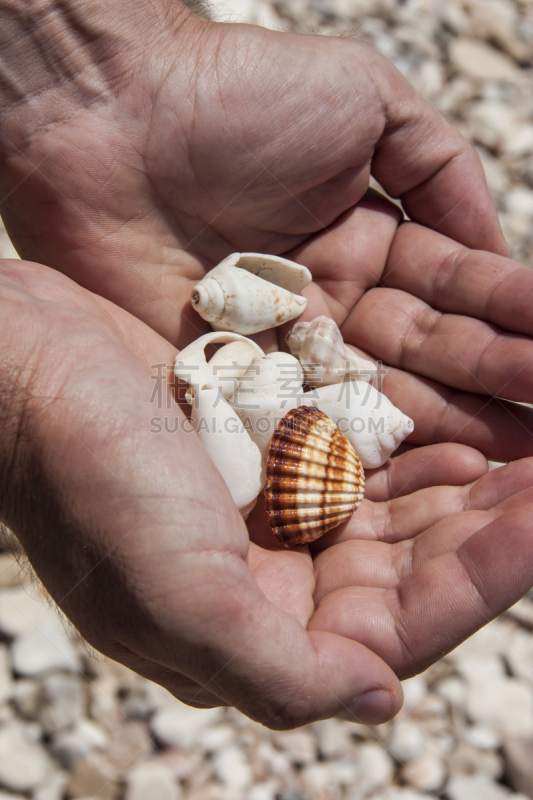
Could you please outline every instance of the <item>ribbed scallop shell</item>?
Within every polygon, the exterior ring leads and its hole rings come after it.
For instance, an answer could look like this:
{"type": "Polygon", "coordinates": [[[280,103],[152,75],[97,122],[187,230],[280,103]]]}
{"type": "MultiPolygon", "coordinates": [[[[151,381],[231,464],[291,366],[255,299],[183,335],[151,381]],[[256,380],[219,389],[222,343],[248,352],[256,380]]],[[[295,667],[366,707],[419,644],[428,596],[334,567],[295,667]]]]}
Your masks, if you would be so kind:
{"type": "Polygon", "coordinates": [[[296,546],[313,541],[335,527],[352,514],[363,498],[365,482],[363,468],[354,448],[329,417],[317,408],[302,406],[288,412],[279,424],[271,440],[266,470],[267,482],[265,493],[266,508],[270,525],[277,540],[286,547],[296,546]]]}

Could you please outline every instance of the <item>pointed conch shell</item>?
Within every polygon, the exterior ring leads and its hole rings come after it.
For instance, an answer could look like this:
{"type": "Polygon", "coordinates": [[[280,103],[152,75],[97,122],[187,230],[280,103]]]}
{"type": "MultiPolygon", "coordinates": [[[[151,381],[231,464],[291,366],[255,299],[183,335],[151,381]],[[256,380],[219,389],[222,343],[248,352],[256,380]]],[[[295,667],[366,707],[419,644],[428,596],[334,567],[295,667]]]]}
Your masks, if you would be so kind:
{"type": "Polygon", "coordinates": [[[287,353],[276,352],[254,359],[249,368],[239,382],[239,386],[231,400],[232,405],[250,436],[257,445],[261,453],[263,472],[263,484],[266,479],[266,463],[270,441],[279,422],[289,410],[301,405],[304,396],[302,382],[303,377],[301,365],[296,358],[287,353]]]}
{"type": "Polygon", "coordinates": [[[299,322],[295,324],[287,338],[287,343],[292,354],[300,359],[304,370],[306,382],[312,385],[325,386],[356,379],[370,381],[376,373],[376,368],[373,363],[358,356],[345,345],[340,329],[331,318],[320,316],[309,322],[299,322]]]}
{"type": "Polygon", "coordinates": [[[227,486],[237,507],[245,519],[252,509],[262,488],[261,477],[261,456],[258,448],[251,439],[234,411],[216,388],[200,390],[197,394],[192,414],[194,427],[209,456],[219,471],[227,486]]]}
{"type": "Polygon", "coordinates": [[[393,405],[388,398],[367,383],[360,381],[351,381],[347,383],[319,387],[305,395],[306,404],[322,409],[332,419],[356,450],[364,468],[376,468],[384,464],[398,446],[414,429],[414,422],[393,405]]]}
{"type": "Polygon", "coordinates": [[[301,406],[289,412],[278,425],[271,442],[267,464],[267,486],[265,490],[265,503],[270,525],[277,540],[287,548],[313,541],[348,518],[360,504],[364,493],[364,473],[356,452],[346,438],[326,415],[317,409],[301,406]]]}
{"type": "Polygon", "coordinates": [[[262,349],[253,341],[235,333],[227,332],[211,332],[200,337],[178,353],[175,362],[174,371],[177,377],[189,384],[189,388],[184,397],[191,405],[196,392],[205,389],[218,388],[227,400],[232,397],[238,385],[239,380],[247,370],[255,357],[264,356],[262,349]],[[208,344],[225,344],[213,356],[208,363],[206,359],[205,349],[208,344]]]}
{"type": "Polygon", "coordinates": [[[304,311],[308,301],[297,293],[311,282],[312,276],[308,269],[281,257],[250,253],[235,253],[225,259],[207,274],[194,288],[190,298],[193,306],[203,319],[209,322],[215,330],[225,330],[248,335],[272,328],[298,316],[304,311]]]}

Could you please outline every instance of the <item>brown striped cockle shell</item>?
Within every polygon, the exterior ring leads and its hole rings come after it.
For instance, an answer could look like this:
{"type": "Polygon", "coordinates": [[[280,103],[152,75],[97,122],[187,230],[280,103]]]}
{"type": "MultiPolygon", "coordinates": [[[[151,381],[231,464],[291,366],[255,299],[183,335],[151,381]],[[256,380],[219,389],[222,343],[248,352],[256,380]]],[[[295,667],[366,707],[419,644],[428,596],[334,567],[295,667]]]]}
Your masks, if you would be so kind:
{"type": "Polygon", "coordinates": [[[317,408],[301,406],[288,412],[279,423],[271,440],[266,468],[267,482],[265,492],[266,509],[271,527],[278,542],[287,547],[297,546],[314,541],[349,517],[360,504],[363,497],[365,481],[362,465],[354,448],[329,417],[317,408]]]}

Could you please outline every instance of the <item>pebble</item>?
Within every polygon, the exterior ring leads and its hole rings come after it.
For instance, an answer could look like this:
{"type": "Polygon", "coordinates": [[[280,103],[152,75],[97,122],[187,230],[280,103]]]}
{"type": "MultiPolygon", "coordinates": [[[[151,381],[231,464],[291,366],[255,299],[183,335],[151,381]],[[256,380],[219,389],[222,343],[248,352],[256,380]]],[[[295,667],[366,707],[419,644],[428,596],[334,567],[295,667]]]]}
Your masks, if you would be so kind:
{"type": "Polygon", "coordinates": [[[26,677],[39,675],[52,670],[62,670],[76,672],[81,671],[81,660],[67,636],[63,622],[57,615],[50,613],[21,638],[15,641],[12,648],[12,657],[13,667],[16,673],[26,677]]]}
{"type": "Polygon", "coordinates": [[[341,721],[334,719],[322,721],[313,726],[314,731],[317,738],[318,748],[322,757],[329,759],[336,758],[349,752],[353,747],[353,740],[351,734],[351,723],[341,721]]]}
{"type": "Polygon", "coordinates": [[[146,724],[141,722],[125,720],[109,733],[109,743],[106,748],[106,756],[110,764],[114,766],[117,771],[121,773],[130,766],[149,756],[153,749],[153,743],[148,731],[146,724]]]}
{"type": "Polygon", "coordinates": [[[178,780],[182,780],[190,779],[197,770],[201,767],[203,755],[198,750],[193,752],[184,752],[176,748],[167,748],[159,757],[164,763],[173,773],[178,780]]]}
{"type": "Polygon", "coordinates": [[[493,750],[482,750],[466,742],[459,742],[454,750],[448,757],[447,762],[450,773],[457,775],[473,775],[477,773],[483,774],[492,779],[499,779],[503,773],[504,769],[503,761],[500,755],[493,750]]]}
{"type": "Polygon", "coordinates": [[[278,782],[272,780],[264,782],[258,783],[251,787],[247,795],[247,800],[275,800],[279,796],[278,792],[279,786],[278,782]]]}
{"type": "Polygon", "coordinates": [[[357,757],[357,765],[358,769],[357,778],[357,786],[359,791],[363,794],[369,794],[385,787],[389,784],[395,771],[393,762],[386,750],[377,743],[369,742],[365,742],[358,748],[357,757]]]}
{"type": "Polygon", "coordinates": [[[44,600],[43,595],[35,591],[35,587],[19,587],[5,588],[0,592],[0,633],[9,638],[15,638],[24,636],[49,615],[55,613],[44,600]]]}
{"type": "Polygon", "coordinates": [[[388,748],[390,753],[394,759],[401,763],[413,760],[421,756],[424,746],[425,737],[423,729],[420,726],[409,720],[400,720],[393,726],[391,734],[388,740],[388,748]]]}
{"type": "Polygon", "coordinates": [[[5,725],[0,731],[0,785],[8,789],[19,792],[24,792],[32,790],[45,780],[54,769],[54,763],[42,745],[35,741],[35,737],[28,728],[17,723],[5,725]]]}
{"type": "Polygon", "coordinates": [[[253,780],[253,771],[248,759],[242,750],[234,744],[218,752],[213,759],[213,767],[216,777],[223,783],[237,791],[245,789],[251,785],[253,780]]]}
{"type": "Polygon", "coordinates": [[[120,709],[117,695],[120,687],[120,681],[117,675],[108,674],[96,679],[91,683],[90,702],[90,713],[92,717],[106,727],[111,729],[121,722],[123,716],[120,709]]]}
{"type": "Polygon", "coordinates": [[[463,657],[457,665],[457,671],[472,685],[484,681],[497,681],[505,677],[505,667],[503,659],[497,655],[475,655],[463,657]]]}
{"type": "Polygon", "coordinates": [[[317,751],[317,743],[316,738],[311,731],[303,730],[298,730],[289,732],[275,733],[272,738],[274,744],[287,753],[294,764],[304,764],[312,762],[316,759],[317,751]]]}
{"type": "Polygon", "coordinates": [[[394,787],[389,789],[388,789],[377,798],[374,800],[434,800],[435,795],[420,792],[410,788],[400,788],[394,787]]]}
{"type": "Polygon", "coordinates": [[[487,750],[498,750],[501,746],[502,742],[502,738],[500,734],[490,727],[473,725],[475,726],[468,726],[463,732],[463,739],[477,748],[487,750]]]}
{"type": "Polygon", "coordinates": [[[41,693],[39,683],[33,679],[19,679],[14,681],[13,685],[11,698],[14,705],[18,712],[24,717],[28,719],[36,719],[41,705],[41,693]]]}
{"type": "Polygon", "coordinates": [[[318,762],[306,766],[302,771],[301,777],[304,788],[309,794],[313,793],[319,797],[324,795],[333,786],[332,775],[330,769],[330,764],[318,762]]]}
{"type": "Polygon", "coordinates": [[[69,797],[79,799],[91,797],[96,797],[100,800],[118,800],[119,786],[116,777],[116,770],[102,757],[93,755],[88,759],[78,763],[71,772],[67,788],[69,797]]]}
{"type": "Polygon", "coordinates": [[[63,771],[57,771],[48,777],[39,787],[35,789],[32,795],[32,800],[64,800],[65,792],[69,777],[67,772],[63,771]]]}
{"type": "Polygon", "coordinates": [[[447,773],[446,767],[442,759],[438,756],[429,752],[425,752],[416,758],[410,761],[401,768],[400,775],[403,781],[415,788],[429,792],[437,792],[444,784],[447,773]]]}
{"type": "Polygon", "coordinates": [[[256,749],[255,756],[258,762],[262,764],[265,771],[276,776],[288,777],[292,772],[292,767],[288,755],[275,748],[270,741],[265,741],[259,743],[256,749]]]}
{"type": "Polygon", "coordinates": [[[402,682],[402,686],[404,695],[404,700],[402,713],[407,713],[424,700],[428,692],[428,688],[422,675],[418,675],[402,682]]]}
{"type": "Polygon", "coordinates": [[[533,737],[523,738],[512,736],[505,738],[503,749],[506,767],[506,774],[510,784],[516,791],[521,792],[530,798],[533,797],[533,764],[532,760],[533,746],[533,737]]]}
{"type": "Polygon", "coordinates": [[[108,744],[109,737],[105,730],[94,721],[87,719],[81,719],[73,729],[61,732],[52,738],[51,745],[51,751],[61,764],[67,769],[71,769],[78,763],[87,759],[94,750],[104,750],[108,744]]]}
{"type": "Polygon", "coordinates": [[[468,715],[473,722],[487,725],[506,735],[525,736],[533,735],[533,696],[531,688],[517,679],[502,676],[494,679],[485,679],[470,686],[467,696],[466,705],[468,715]]]}
{"type": "MultiPolygon", "coordinates": [[[[10,587],[19,586],[29,581],[25,575],[15,555],[9,552],[0,552],[0,589],[4,589],[10,587]]],[[[6,257],[2,252],[2,258],[6,257]]],[[[0,236],[2,231],[0,231],[0,236]]]]}
{"type": "Polygon", "coordinates": [[[195,709],[180,702],[169,694],[164,706],[155,713],[151,720],[151,728],[158,741],[165,746],[171,746],[189,748],[195,744],[201,731],[221,720],[222,714],[221,709],[217,708],[211,709],[195,709]]]}
{"type": "Polygon", "coordinates": [[[181,787],[177,782],[171,770],[159,761],[148,761],[137,766],[129,772],[127,779],[124,800],[180,800],[182,793],[181,787]]]}
{"type": "Polygon", "coordinates": [[[41,701],[38,716],[38,720],[47,734],[51,734],[66,728],[72,727],[82,718],[86,702],[86,688],[80,677],[76,675],[62,674],[55,674],[44,676],[41,684],[40,697],[41,701]]]}
{"type": "Polygon", "coordinates": [[[12,676],[9,650],[6,644],[0,644],[0,704],[4,703],[11,697],[14,690],[14,682],[12,676]]]}
{"type": "Polygon", "coordinates": [[[473,776],[452,776],[448,782],[446,788],[446,794],[449,800],[528,800],[524,795],[512,794],[510,790],[502,785],[494,782],[485,776],[481,775],[473,776]]]}
{"type": "Polygon", "coordinates": [[[215,752],[231,744],[235,739],[235,730],[230,724],[218,725],[212,727],[208,727],[200,731],[197,742],[201,750],[207,753],[215,752]]]}
{"type": "Polygon", "coordinates": [[[513,60],[508,56],[485,42],[472,38],[461,37],[451,40],[449,48],[449,56],[451,64],[462,73],[468,77],[476,80],[509,81],[515,77],[517,70],[513,60]]]}
{"type": "Polygon", "coordinates": [[[436,693],[448,701],[452,707],[460,709],[464,707],[468,688],[466,682],[462,679],[456,676],[452,676],[440,682],[435,688],[436,693]]]}

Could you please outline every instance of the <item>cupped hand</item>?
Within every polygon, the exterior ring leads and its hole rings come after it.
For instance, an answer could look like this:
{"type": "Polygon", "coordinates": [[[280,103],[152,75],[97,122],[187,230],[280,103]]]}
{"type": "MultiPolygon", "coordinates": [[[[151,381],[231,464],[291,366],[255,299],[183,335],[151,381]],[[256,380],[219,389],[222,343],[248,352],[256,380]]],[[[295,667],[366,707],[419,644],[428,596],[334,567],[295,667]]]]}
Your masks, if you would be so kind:
{"type": "MultiPolygon", "coordinates": [[[[530,547],[533,461],[528,457],[486,475],[486,457],[467,443],[473,438],[487,456],[517,458],[531,454],[530,438],[521,435],[530,410],[507,402],[501,407],[499,424],[482,405],[497,401],[394,367],[385,376],[389,395],[399,385],[400,407],[414,417],[419,442],[367,476],[367,495],[354,517],[307,550],[281,551],[273,542],[260,501],[245,527],[222,480],[171,397],[161,394],[163,409],[149,402],[154,393],[154,364],[171,364],[177,350],[136,318],[45,267],[11,262],[4,263],[2,337],[18,368],[3,368],[3,396],[3,516],[19,535],[38,574],[62,608],[96,648],[163,685],[185,701],[202,706],[228,703],[272,727],[291,727],[334,714],[372,724],[392,717],[401,705],[400,678],[420,671],[517,599],[533,583],[533,561],[530,547]]],[[[513,328],[521,324],[518,311],[531,273],[501,257],[469,251],[437,233],[409,224],[397,228],[397,214],[383,200],[371,197],[338,224],[338,230],[357,232],[351,264],[361,261],[367,269],[413,281],[417,242],[424,254],[462,253],[455,275],[459,284],[478,270],[501,273],[513,328]],[[520,276],[520,292],[512,292],[512,283],[520,276]]],[[[382,286],[349,298],[350,282],[336,295],[320,268],[320,256],[335,249],[335,229],[297,254],[316,270],[317,284],[309,287],[309,315],[327,311],[338,320],[350,344],[360,343],[353,331],[373,292],[394,293],[402,290],[382,286]]],[[[458,329],[444,343],[470,371],[461,325],[478,325],[469,335],[469,346],[496,332],[508,357],[531,353],[533,343],[526,337],[494,330],[493,324],[457,314],[458,329]]],[[[375,343],[364,352],[376,358],[388,340],[378,319],[375,343]]],[[[482,379],[494,382],[500,373],[497,358],[482,379]]],[[[400,327],[390,325],[391,341],[396,341],[400,327]]],[[[403,358],[413,357],[406,338],[403,358]]],[[[422,303],[422,288],[409,297],[422,303]]],[[[435,359],[443,345],[436,337],[435,359]]],[[[508,393],[519,391],[511,379],[508,393]]]]}
{"type": "Polygon", "coordinates": [[[401,688],[392,670],[372,651],[349,638],[323,631],[308,631],[292,588],[295,579],[307,610],[312,602],[312,571],[309,556],[283,552],[280,569],[261,579],[262,566],[255,564],[258,581],[248,567],[249,535],[224,483],[165,384],[158,388],[150,365],[172,363],[176,349],[133,316],[82,289],[62,275],[40,265],[13,261],[0,264],[2,365],[0,375],[0,506],[3,519],[19,537],[30,561],[57,603],[94,647],[162,685],[187,702],[201,706],[231,704],[271,727],[288,727],[351,710],[363,721],[382,721],[395,713],[401,702],[401,688]],[[357,701],[366,692],[378,692],[365,701],[357,701]]]}

